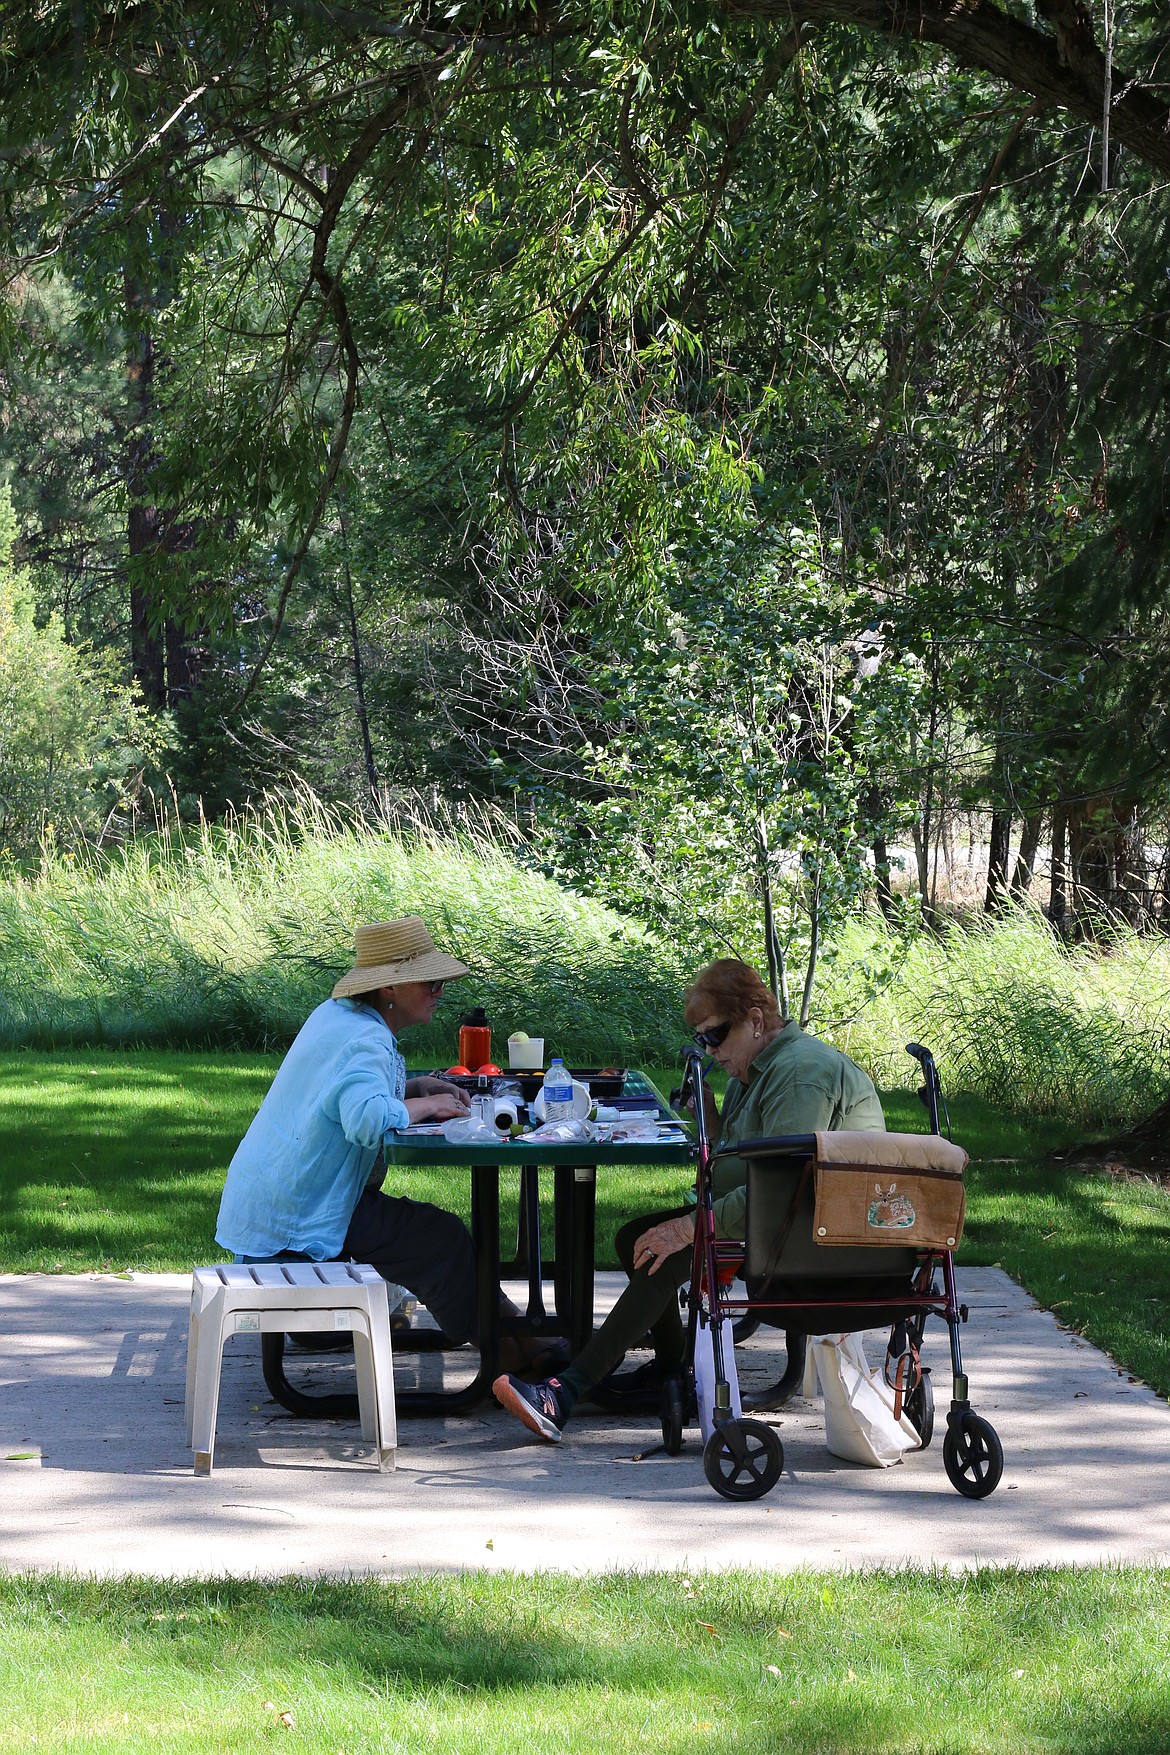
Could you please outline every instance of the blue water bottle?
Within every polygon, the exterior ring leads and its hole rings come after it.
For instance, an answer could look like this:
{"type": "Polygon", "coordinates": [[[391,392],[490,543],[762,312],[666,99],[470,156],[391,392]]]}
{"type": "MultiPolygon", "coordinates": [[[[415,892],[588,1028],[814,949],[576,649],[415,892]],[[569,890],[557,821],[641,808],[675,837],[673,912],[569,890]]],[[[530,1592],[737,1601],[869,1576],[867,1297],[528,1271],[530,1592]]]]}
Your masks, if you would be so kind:
{"type": "Polygon", "coordinates": [[[553,1058],[543,1081],[545,1121],[570,1121],[573,1117],[574,1097],[572,1079],[561,1058],[553,1058]]]}

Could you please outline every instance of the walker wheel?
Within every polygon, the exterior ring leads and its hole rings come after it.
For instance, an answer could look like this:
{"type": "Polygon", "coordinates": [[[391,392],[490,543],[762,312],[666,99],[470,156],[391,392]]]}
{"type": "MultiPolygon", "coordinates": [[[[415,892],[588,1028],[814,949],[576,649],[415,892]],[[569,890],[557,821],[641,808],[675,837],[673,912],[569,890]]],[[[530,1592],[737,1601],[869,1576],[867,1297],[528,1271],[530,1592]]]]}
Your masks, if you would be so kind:
{"type": "Polygon", "coordinates": [[[667,1454],[673,1457],[680,1454],[683,1444],[683,1430],[685,1421],[683,1399],[683,1386],[680,1377],[673,1375],[666,1378],[663,1384],[660,1413],[663,1444],[667,1454]]]}
{"type": "Polygon", "coordinates": [[[927,1448],[932,1441],[934,1425],[934,1396],[929,1371],[924,1370],[915,1388],[905,1400],[904,1412],[919,1435],[921,1449],[927,1448]]]}
{"type": "Polygon", "coordinates": [[[968,1410],[949,1419],[943,1446],[943,1461],[949,1480],[960,1494],[971,1499],[981,1499],[990,1495],[999,1483],[1003,1469],[1003,1451],[998,1435],[988,1421],[968,1410]]]}
{"type": "Polygon", "coordinates": [[[775,1431],[764,1422],[748,1418],[733,1418],[718,1426],[706,1444],[703,1455],[704,1472],[709,1483],[723,1497],[737,1501],[754,1500],[766,1494],[780,1478],[784,1461],[783,1447],[775,1431]]]}

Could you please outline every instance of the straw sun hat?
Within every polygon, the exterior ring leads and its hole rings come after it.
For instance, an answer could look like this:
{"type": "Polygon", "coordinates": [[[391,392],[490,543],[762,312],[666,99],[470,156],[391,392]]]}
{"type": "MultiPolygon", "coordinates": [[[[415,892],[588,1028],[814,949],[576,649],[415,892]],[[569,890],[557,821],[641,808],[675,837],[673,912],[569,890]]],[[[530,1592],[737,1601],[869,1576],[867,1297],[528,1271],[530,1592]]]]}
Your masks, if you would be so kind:
{"type": "Polygon", "coordinates": [[[416,915],[392,921],[358,926],[355,930],[355,966],[338,980],[332,991],[333,998],[350,997],[402,982],[449,980],[468,975],[468,967],[435,946],[422,919],[416,915]]]}

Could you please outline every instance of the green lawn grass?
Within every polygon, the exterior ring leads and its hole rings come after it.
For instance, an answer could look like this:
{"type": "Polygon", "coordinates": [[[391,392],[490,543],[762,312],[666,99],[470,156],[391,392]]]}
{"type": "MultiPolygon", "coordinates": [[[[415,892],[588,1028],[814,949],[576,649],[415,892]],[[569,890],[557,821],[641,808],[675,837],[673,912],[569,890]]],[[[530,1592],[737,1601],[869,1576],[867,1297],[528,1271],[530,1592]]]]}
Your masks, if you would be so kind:
{"type": "MultiPolygon", "coordinates": [[[[84,1050],[45,1054],[22,1051],[0,1056],[0,1271],[179,1270],[220,1257],[212,1239],[224,1170],[278,1063],[276,1055],[84,1050]]],[[[1047,1163],[1043,1155],[1075,1137],[1075,1129],[1052,1118],[1012,1115],[979,1098],[956,1096],[950,1101],[956,1136],[970,1152],[968,1220],[959,1261],[1002,1266],[1059,1315],[1162,1394],[1170,1394],[1170,1193],[1149,1181],[1125,1182],[1047,1163]]],[[[626,1217],[679,1201],[689,1179],[686,1170],[616,1169],[598,1180],[598,1264],[613,1267],[612,1236],[626,1217]]],[[[467,1175],[423,1167],[393,1172],[396,1188],[469,1214],[467,1175]]],[[[884,1097],[890,1127],[915,1132],[925,1124],[924,1112],[912,1093],[897,1090],[884,1097]]],[[[676,1076],[670,1068],[649,1069],[662,1089],[676,1076]]],[[[514,1222],[514,1204],[504,1199],[504,1225],[514,1222]]]]}
{"type": "Polygon", "coordinates": [[[941,1573],[614,1575],[591,1579],[470,1574],[395,1582],[315,1580],[187,1582],[21,1577],[0,1579],[0,1747],[186,1755],[281,1748],[325,1755],[440,1750],[447,1755],[558,1755],[632,1748],[669,1754],[766,1755],[770,1752],[1065,1752],[1158,1755],[1170,1745],[1170,1573],[1131,1569],[941,1573]]]}
{"type": "Polygon", "coordinates": [[[0,1265],[5,1271],[188,1270],[195,1261],[221,1258],[212,1239],[219,1196],[229,1158],[270,1083],[279,1056],[84,1050],[45,1054],[20,1051],[0,1056],[0,1265]]]}

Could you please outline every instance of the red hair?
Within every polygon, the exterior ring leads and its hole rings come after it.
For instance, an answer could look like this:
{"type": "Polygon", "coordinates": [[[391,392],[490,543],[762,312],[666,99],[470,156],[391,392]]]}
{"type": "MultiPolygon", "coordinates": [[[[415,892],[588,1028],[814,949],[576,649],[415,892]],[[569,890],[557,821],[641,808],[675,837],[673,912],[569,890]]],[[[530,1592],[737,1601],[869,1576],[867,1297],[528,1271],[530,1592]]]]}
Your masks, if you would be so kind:
{"type": "Polygon", "coordinates": [[[766,1024],[770,1026],[781,1021],[779,1009],[770,990],[754,968],[738,959],[722,958],[707,965],[685,991],[684,1018],[689,1025],[696,1025],[707,1013],[716,1012],[722,1022],[738,1023],[756,1006],[763,1012],[766,1024]]]}

